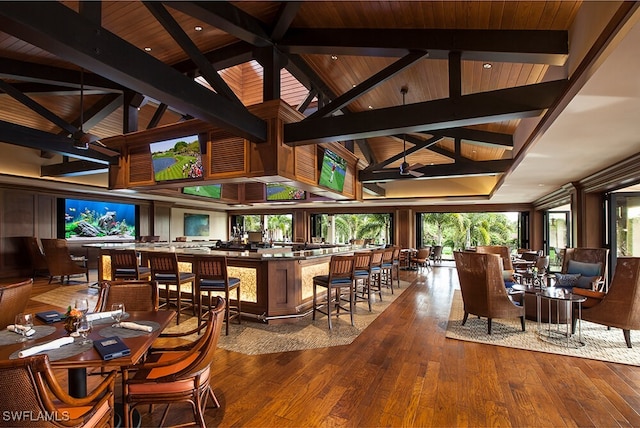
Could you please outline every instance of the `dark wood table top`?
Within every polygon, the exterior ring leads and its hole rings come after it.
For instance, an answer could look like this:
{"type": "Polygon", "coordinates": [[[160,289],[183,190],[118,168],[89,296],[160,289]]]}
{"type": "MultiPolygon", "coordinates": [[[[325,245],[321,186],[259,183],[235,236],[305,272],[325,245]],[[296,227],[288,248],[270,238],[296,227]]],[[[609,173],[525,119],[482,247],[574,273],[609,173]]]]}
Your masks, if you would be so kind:
{"type": "MultiPolygon", "coordinates": [[[[98,352],[92,347],[86,351],[70,357],[51,362],[52,366],[58,368],[79,368],[117,366],[126,366],[139,362],[155,340],[168,325],[175,316],[175,311],[163,311],[128,312],[129,316],[126,320],[131,322],[142,321],[152,321],[160,325],[159,329],[150,333],[136,337],[121,339],[131,350],[130,355],[108,361],[104,361],[98,352]]],[[[58,322],[50,325],[57,327],[55,332],[41,339],[8,345],[0,346],[0,359],[7,360],[15,352],[21,349],[29,348],[35,345],[48,342],[69,335],[64,328],[64,322],[58,322]]],[[[109,323],[94,325],[89,337],[93,341],[103,339],[98,332],[103,328],[110,326],[109,323]]],[[[75,346],[71,344],[66,346],[75,346]]]]}

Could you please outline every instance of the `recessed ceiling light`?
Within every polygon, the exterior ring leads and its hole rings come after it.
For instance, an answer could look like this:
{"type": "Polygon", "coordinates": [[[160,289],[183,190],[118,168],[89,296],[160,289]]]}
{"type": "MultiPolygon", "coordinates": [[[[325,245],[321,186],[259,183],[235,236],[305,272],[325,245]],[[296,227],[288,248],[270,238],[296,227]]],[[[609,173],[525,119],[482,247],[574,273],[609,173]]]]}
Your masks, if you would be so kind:
{"type": "Polygon", "coordinates": [[[331,55],[331,59],[333,60],[337,60],[338,59],[337,55],[331,55]]]}
{"type": "Polygon", "coordinates": [[[373,109],[373,107],[374,106],[370,105],[369,104],[368,109],[373,109]]]}
{"type": "Polygon", "coordinates": [[[203,29],[203,27],[198,25],[194,27],[194,30],[197,31],[202,31],[203,29]]]}
{"type": "Polygon", "coordinates": [[[144,50],[147,52],[149,52],[153,49],[150,47],[144,47],[144,50]]]}
{"type": "Polygon", "coordinates": [[[490,69],[492,68],[492,64],[490,63],[484,63],[483,66],[484,69],[490,69]]]}

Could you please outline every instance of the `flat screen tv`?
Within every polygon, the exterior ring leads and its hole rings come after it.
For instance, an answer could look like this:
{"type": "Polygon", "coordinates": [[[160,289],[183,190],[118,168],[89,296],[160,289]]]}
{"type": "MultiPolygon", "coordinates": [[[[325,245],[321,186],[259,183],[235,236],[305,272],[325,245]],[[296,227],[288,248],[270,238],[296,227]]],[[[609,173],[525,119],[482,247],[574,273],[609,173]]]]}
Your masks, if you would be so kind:
{"type": "Polygon", "coordinates": [[[339,192],[343,190],[347,164],[346,160],[329,150],[325,149],[322,161],[320,173],[319,184],[320,185],[339,192]]]}
{"type": "Polygon", "coordinates": [[[184,213],[184,236],[209,236],[209,215],[205,214],[196,214],[184,213]]]}
{"type": "Polygon", "coordinates": [[[203,168],[202,164],[200,144],[198,135],[189,136],[171,139],[150,143],[150,146],[155,182],[167,181],[197,179],[203,177],[203,168]]]}
{"type": "Polygon", "coordinates": [[[204,197],[214,199],[221,199],[221,184],[212,184],[214,185],[191,186],[183,187],[182,193],[185,194],[204,197]]]}
{"type": "Polygon", "coordinates": [[[306,199],[306,193],[305,191],[289,185],[278,183],[270,183],[266,185],[266,201],[281,201],[304,200],[306,199]]]}
{"type": "Polygon", "coordinates": [[[60,217],[64,218],[64,238],[69,239],[97,240],[114,239],[135,239],[138,225],[138,207],[133,204],[74,199],[59,199],[59,208],[62,212],[60,217]]]}

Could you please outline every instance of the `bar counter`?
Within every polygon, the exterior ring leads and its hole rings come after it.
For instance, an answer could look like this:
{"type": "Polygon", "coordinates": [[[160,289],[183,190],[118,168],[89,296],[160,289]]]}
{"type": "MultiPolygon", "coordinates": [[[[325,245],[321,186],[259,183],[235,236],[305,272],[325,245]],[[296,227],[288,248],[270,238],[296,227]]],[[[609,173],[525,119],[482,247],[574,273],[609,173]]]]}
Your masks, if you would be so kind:
{"type": "Polygon", "coordinates": [[[100,244],[86,244],[99,249],[98,268],[98,280],[111,280],[111,267],[109,250],[120,248],[134,249],[141,254],[142,263],[146,265],[146,252],[173,252],[177,254],[181,271],[190,272],[194,256],[223,255],[227,257],[228,275],[241,279],[241,298],[242,312],[268,322],[274,322],[278,320],[295,319],[311,309],[313,292],[313,276],[328,274],[330,257],[335,254],[350,254],[357,250],[364,250],[362,246],[349,246],[298,251],[284,248],[261,252],[245,251],[227,251],[210,248],[215,244],[211,242],[174,242],[176,243],[100,244]]]}

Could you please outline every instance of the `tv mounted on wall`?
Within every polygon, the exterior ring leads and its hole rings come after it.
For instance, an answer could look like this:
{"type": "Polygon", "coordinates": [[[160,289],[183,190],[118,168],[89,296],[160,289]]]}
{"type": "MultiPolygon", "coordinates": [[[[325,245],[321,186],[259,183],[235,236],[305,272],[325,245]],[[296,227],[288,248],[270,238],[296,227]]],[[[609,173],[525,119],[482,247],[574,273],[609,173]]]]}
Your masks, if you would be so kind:
{"type": "Polygon", "coordinates": [[[64,239],[93,239],[97,240],[112,239],[135,239],[138,229],[139,217],[137,205],[122,203],[74,199],[58,199],[58,205],[60,226],[58,231],[64,231],[64,239]]]}
{"type": "Polygon", "coordinates": [[[209,214],[200,214],[184,213],[184,236],[209,236],[209,214]]]}
{"type": "Polygon", "coordinates": [[[343,190],[347,164],[346,160],[336,154],[330,150],[326,149],[325,150],[322,161],[320,173],[319,184],[320,185],[339,192],[343,190]]]}
{"type": "Polygon", "coordinates": [[[212,184],[214,185],[191,186],[183,187],[182,193],[185,194],[204,197],[214,199],[221,199],[221,192],[222,184],[212,184]]]}
{"type": "Polygon", "coordinates": [[[270,183],[266,185],[266,201],[281,201],[302,200],[306,200],[306,193],[305,191],[289,185],[278,183],[270,183]]]}
{"type": "Polygon", "coordinates": [[[155,182],[166,181],[185,180],[202,178],[204,173],[202,164],[200,143],[198,135],[187,136],[150,143],[150,146],[155,182]]]}

